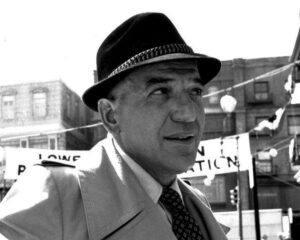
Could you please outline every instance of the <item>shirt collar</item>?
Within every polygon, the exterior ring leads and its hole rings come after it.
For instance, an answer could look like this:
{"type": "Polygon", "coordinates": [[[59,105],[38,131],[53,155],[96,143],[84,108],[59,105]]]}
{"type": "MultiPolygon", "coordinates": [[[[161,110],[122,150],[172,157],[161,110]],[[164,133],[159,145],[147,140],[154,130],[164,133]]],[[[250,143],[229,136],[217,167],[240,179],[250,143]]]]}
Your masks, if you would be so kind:
{"type": "MultiPolygon", "coordinates": [[[[162,189],[163,189],[162,185],[158,182],[145,170],[137,163],[123,151],[115,139],[113,139],[114,146],[121,157],[128,165],[134,173],[138,179],[143,188],[149,196],[153,201],[154,203],[158,203],[158,201],[162,193],[162,189]]],[[[170,187],[171,188],[177,192],[178,192],[182,200],[182,195],[179,187],[178,184],[177,177],[176,179],[172,184],[170,187]]]]}

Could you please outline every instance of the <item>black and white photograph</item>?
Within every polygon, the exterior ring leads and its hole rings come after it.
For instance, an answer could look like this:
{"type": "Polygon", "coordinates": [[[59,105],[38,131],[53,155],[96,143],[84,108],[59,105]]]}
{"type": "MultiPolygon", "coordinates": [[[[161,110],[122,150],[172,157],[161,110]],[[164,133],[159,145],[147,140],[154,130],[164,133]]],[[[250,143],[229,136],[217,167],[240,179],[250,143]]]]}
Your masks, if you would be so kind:
{"type": "Polygon", "coordinates": [[[177,0],[127,1],[14,0],[4,1],[0,2],[0,240],[267,240],[300,240],[300,2],[296,0],[199,0],[181,1],[177,0]]]}

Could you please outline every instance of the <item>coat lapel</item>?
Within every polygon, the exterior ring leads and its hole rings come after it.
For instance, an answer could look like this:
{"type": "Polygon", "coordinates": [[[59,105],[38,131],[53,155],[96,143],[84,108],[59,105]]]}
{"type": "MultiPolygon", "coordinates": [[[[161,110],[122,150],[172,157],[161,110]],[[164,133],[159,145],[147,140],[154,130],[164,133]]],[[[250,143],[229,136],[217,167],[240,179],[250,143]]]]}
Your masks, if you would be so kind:
{"type": "Polygon", "coordinates": [[[196,219],[202,218],[209,235],[209,239],[214,240],[227,240],[227,238],[224,233],[218,222],[216,220],[211,210],[208,206],[205,198],[195,193],[193,189],[189,186],[179,179],[179,186],[181,190],[185,200],[185,202],[188,208],[191,207],[193,211],[192,212],[196,219]]]}
{"type": "Polygon", "coordinates": [[[87,221],[89,235],[91,240],[101,239],[108,235],[133,218],[143,211],[144,207],[144,199],[142,198],[141,189],[137,187],[128,188],[137,184],[135,179],[129,174],[127,174],[127,168],[114,154],[114,150],[112,144],[108,141],[112,139],[107,139],[94,147],[89,153],[88,157],[78,164],[80,185],[87,221]],[[111,156],[107,156],[108,152],[111,156]]]}
{"type": "MultiPolygon", "coordinates": [[[[168,229],[158,208],[148,196],[140,185],[137,179],[131,170],[123,160],[118,155],[112,143],[112,139],[108,138],[98,144],[90,151],[88,156],[80,161],[77,166],[81,191],[88,229],[89,237],[92,240],[106,239],[121,229],[126,225],[130,224],[132,235],[127,231],[129,239],[141,239],[174,240],[173,233],[168,229]],[[134,224],[138,224],[138,229],[134,229],[134,224]]],[[[120,235],[120,239],[128,239],[120,235]]]]}

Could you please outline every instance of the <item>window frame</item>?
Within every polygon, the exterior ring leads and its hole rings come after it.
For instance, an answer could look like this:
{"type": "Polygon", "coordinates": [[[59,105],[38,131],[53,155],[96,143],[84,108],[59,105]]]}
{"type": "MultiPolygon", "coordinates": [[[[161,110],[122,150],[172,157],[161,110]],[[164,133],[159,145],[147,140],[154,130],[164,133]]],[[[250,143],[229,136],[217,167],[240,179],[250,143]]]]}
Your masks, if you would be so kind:
{"type": "Polygon", "coordinates": [[[253,88],[254,96],[255,101],[264,101],[269,100],[270,96],[270,92],[269,83],[268,81],[257,81],[259,82],[254,82],[253,88]],[[258,87],[258,85],[263,85],[261,84],[265,84],[266,88],[265,90],[262,90],[262,87],[258,87]],[[265,93],[265,97],[262,97],[260,96],[264,96],[265,93]],[[258,97],[259,95],[260,97],[258,97]]]}
{"type": "Polygon", "coordinates": [[[28,138],[22,138],[24,139],[20,139],[20,148],[29,148],[29,142],[28,138]],[[24,146],[26,147],[22,146],[22,142],[23,142],[27,143],[25,145],[27,146],[24,146]]]}
{"type": "Polygon", "coordinates": [[[268,150],[264,151],[262,150],[258,150],[258,152],[256,160],[256,165],[257,173],[260,174],[274,174],[274,170],[273,159],[270,155],[270,154],[268,150]],[[268,171],[259,171],[258,169],[259,165],[263,166],[267,166],[265,165],[268,164],[270,170],[268,171]]]}
{"type": "Polygon", "coordinates": [[[5,94],[1,96],[1,115],[2,119],[7,121],[11,121],[16,119],[16,95],[15,93],[11,93],[9,94],[5,94]],[[11,109],[6,110],[8,109],[5,108],[10,108],[9,107],[9,106],[6,107],[5,104],[5,102],[12,102],[10,101],[5,101],[5,98],[9,98],[9,97],[13,98],[11,109]],[[7,117],[11,115],[13,117],[7,117]]]}
{"type": "Polygon", "coordinates": [[[49,90],[46,88],[37,88],[31,91],[32,105],[32,115],[34,119],[42,119],[46,117],[47,117],[48,113],[48,98],[49,98],[48,94],[49,90]],[[35,101],[35,94],[45,94],[44,113],[43,115],[38,114],[39,111],[37,110],[35,106],[36,106],[35,101]]]}
{"type": "MultiPolygon", "coordinates": [[[[299,130],[296,132],[291,132],[290,129],[291,126],[290,121],[291,118],[297,118],[295,117],[299,118],[299,120],[300,120],[300,119],[300,115],[291,115],[287,116],[287,131],[289,135],[299,135],[299,133],[300,135],[300,121],[299,122],[298,120],[299,125],[298,123],[298,125],[292,125],[292,127],[295,126],[299,128],[299,130]]],[[[296,122],[298,121],[293,120],[295,122],[296,122]]]]}
{"type": "Polygon", "coordinates": [[[48,136],[48,149],[53,150],[57,150],[58,149],[58,145],[57,136],[48,136]],[[54,146],[55,144],[54,148],[51,148],[51,140],[54,140],[54,146]]]}

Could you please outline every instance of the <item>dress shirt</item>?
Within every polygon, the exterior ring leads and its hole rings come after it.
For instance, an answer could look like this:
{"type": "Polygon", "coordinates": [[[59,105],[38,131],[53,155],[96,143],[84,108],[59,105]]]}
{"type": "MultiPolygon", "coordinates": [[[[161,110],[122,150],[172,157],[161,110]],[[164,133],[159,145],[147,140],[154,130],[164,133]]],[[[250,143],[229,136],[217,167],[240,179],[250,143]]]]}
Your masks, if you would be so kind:
{"type": "MultiPolygon", "coordinates": [[[[116,140],[113,139],[113,142],[118,154],[120,154],[121,157],[127,164],[131,169],[136,176],[140,183],[143,188],[153,202],[159,206],[159,208],[163,213],[166,217],[171,227],[172,220],[171,215],[168,211],[159,201],[159,199],[162,193],[163,187],[160,183],[155,180],[152,176],[137,163],[130,157],[124,152],[118,144],[116,140]]],[[[177,178],[172,184],[170,187],[171,188],[177,192],[178,192],[182,200],[182,194],[178,185],[177,178]]]]}

